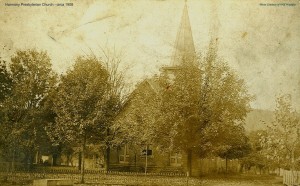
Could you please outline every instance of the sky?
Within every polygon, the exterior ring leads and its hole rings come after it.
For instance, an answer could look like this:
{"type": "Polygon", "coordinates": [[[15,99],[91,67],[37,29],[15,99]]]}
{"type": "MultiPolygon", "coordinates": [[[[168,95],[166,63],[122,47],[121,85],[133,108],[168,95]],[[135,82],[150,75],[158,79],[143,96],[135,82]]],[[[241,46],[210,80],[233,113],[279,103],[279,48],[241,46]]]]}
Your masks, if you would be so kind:
{"type": "MultiPolygon", "coordinates": [[[[92,52],[101,55],[101,49],[115,50],[122,53],[122,67],[128,68],[126,75],[126,82],[131,85],[145,78],[160,73],[159,68],[164,65],[169,65],[184,5],[184,0],[88,0],[84,1],[74,0],[59,0],[47,1],[47,3],[65,3],[72,2],[74,6],[41,6],[37,7],[13,6],[6,6],[5,3],[44,3],[38,0],[32,1],[0,0],[0,57],[7,60],[16,50],[34,48],[47,51],[52,60],[53,68],[57,73],[63,73],[74,64],[74,58],[92,52]]],[[[189,14],[196,51],[202,54],[206,52],[211,37],[218,37],[218,53],[245,81],[250,93],[256,96],[256,100],[251,103],[252,108],[273,110],[275,106],[275,96],[287,93],[292,95],[293,106],[299,111],[300,107],[300,0],[228,0],[224,1],[218,0],[187,0],[189,14]]]]}

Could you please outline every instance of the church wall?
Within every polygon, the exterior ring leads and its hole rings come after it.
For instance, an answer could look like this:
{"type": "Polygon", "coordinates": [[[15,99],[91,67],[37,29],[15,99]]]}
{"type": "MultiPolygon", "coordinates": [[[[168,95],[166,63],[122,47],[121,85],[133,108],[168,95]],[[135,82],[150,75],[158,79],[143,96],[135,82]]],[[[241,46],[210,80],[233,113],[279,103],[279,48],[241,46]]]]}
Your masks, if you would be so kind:
{"type": "MultiPolygon", "coordinates": [[[[119,150],[115,149],[112,149],[111,153],[111,157],[118,157],[119,159],[113,158],[113,161],[111,161],[111,168],[112,170],[121,171],[133,171],[144,172],[145,170],[146,160],[146,156],[142,154],[142,149],[138,150],[131,150],[128,154],[128,158],[126,162],[121,162],[117,160],[120,160],[120,155],[123,155],[124,150],[120,149],[119,150]]],[[[173,172],[172,168],[170,165],[170,155],[169,153],[165,153],[152,149],[152,155],[147,156],[147,172],[173,172]]],[[[178,167],[174,167],[174,171],[179,168],[178,167]]]]}
{"type": "MultiPolygon", "coordinates": [[[[170,164],[170,153],[162,153],[157,151],[153,151],[153,155],[148,157],[148,165],[147,172],[164,173],[171,173],[169,172],[178,173],[187,173],[187,155],[183,152],[181,159],[181,165],[174,166],[170,164]]],[[[217,157],[201,159],[197,154],[193,154],[192,157],[191,176],[199,176],[218,173],[226,173],[226,163],[225,159],[217,157]]],[[[132,150],[129,154],[128,162],[124,163],[117,162],[117,161],[111,162],[111,168],[115,171],[119,171],[144,172],[145,164],[145,156],[142,156],[141,153],[134,153],[132,150]]],[[[235,159],[236,160],[227,160],[227,171],[230,173],[235,173],[239,172],[240,168],[239,160],[235,159]]],[[[117,151],[115,148],[111,153],[112,156],[118,156],[122,150],[117,151]]]]}
{"type": "MultiPolygon", "coordinates": [[[[187,5],[185,5],[175,43],[173,55],[171,61],[171,66],[165,67],[162,68],[163,72],[167,74],[172,80],[174,77],[174,71],[175,71],[183,66],[193,64],[195,57],[195,47],[192,34],[192,31],[189,18],[187,5]],[[184,62],[189,62],[188,64],[184,62]]],[[[181,152],[180,160],[180,164],[177,155],[174,161],[174,154],[157,152],[153,149],[153,155],[148,157],[148,172],[175,172],[186,173],[188,169],[187,164],[188,166],[187,154],[181,152]]],[[[141,156],[141,149],[137,150],[130,149],[127,154],[122,147],[120,150],[112,149],[111,156],[111,168],[120,171],[137,171],[142,172],[145,167],[145,156],[141,156]],[[122,158],[119,157],[123,154],[122,158]]],[[[128,112],[135,110],[135,107],[139,107],[142,100],[145,102],[154,98],[159,90],[163,90],[167,87],[162,87],[153,80],[155,79],[147,79],[138,85],[135,91],[136,94],[131,95],[130,102],[120,116],[120,120],[126,116],[128,112]]],[[[202,159],[196,154],[192,154],[191,164],[191,176],[198,176],[213,173],[221,173],[226,171],[226,161],[220,158],[210,158],[202,159]]],[[[228,165],[227,172],[239,172],[239,165],[238,160],[228,160],[227,165],[228,165]]]]}
{"type": "MultiPolygon", "coordinates": [[[[192,160],[192,165],[191,176],[199,176],[211,174],[215,174],[226,173],[226,160],[218,157],[204,158],[200,158],[196,156],[198,155],[193,155],[192,160]]],[[[227,160],[227,172],[230,173],[238,173],[240,170],[240,165],[238,160],[236,159],[232,160],[227,160]]]]}
{"type": "Polygon", "coordinates": [[[110,162],[111,164],[115,164],[119,163],[118,150],[116,149],[111,149],[110,156],[110,162]]]}

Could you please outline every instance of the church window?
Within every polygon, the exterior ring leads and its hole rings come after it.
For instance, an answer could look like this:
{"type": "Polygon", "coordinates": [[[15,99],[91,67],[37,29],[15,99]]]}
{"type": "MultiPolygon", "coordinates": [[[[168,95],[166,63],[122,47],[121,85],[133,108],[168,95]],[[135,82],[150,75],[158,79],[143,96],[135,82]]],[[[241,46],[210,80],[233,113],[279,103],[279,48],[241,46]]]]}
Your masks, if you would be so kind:
{"type": "Polygon", "coordinates": [[[129,149],[127,144],[126,144],[122,147],[121,148],[121,149],[119,157],[119,162],[122,163],[129,163],[129,149]]]}
{"type": "Polygon", "coordinates": [[[173,166],[181,166],[182,161],[182,157],[181,153],[173,153],[172,155],[171,153],[170,160],[170,165],[173,166]]]}

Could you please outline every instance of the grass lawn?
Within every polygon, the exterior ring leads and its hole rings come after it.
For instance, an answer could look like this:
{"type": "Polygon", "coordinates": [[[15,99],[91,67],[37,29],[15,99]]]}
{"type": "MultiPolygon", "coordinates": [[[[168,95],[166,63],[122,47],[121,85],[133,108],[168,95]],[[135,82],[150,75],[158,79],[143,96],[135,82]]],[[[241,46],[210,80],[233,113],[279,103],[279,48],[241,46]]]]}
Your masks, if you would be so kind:
{"type": "Polygon", "coordinates": [[[282,186],[282,177],[275,176],[259,175],[236,175],[234,176],[230,176],[210,177],[206,177],[200,178],[200,182],[192,182],[191,186],[192,185],[211,186],[278,186],[282,186]]]}
{"type": "MultiPolygon", "coordinates": [[[[120,176],[110,175],[105,177],[101,177],[100,181],[92,181],[88,180],[88,176],[87,174],[86,184],[81,184],[75,183],[74,186],[187,186],[185,185],[194,186],[278,186],[282,186],[282,178],[277,176],[261,175],[249,175],[244,174],[240,175],[231,175],[223,176],[219,175],[215,176],[209,176],[198,178],[191,178],[187,179],[183,177],[173,177],[151,176],[120,176]]],[[[1,186],[15,186],[19,185],[26,186],[32,186],[32,180],[24,180],[20,181],[14,181],[4,182],[0,183],[1,186]]]]}

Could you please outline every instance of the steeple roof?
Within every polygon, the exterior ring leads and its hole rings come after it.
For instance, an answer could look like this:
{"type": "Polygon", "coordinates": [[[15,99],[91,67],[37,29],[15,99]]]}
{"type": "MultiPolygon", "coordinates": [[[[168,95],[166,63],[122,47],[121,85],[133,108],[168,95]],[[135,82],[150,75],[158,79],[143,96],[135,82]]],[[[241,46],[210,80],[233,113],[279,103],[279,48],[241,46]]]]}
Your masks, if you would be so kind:
{"type": "Polygon", "coordinates": [[[191,62],[192,62],[195,57],[195,49],[194,44],[191,27],[188,12],[187,4],[185,1],[185,5],[184,7],[180,25],[178,30],[176,39],[174,47],[174,50],[171,61],[171,66],[175,67],[176,66],[180,66],[185,65],[182,63],[191,62]]]}

